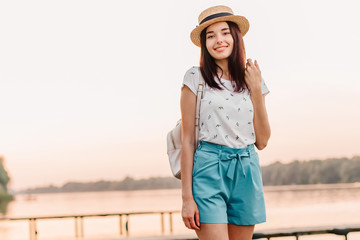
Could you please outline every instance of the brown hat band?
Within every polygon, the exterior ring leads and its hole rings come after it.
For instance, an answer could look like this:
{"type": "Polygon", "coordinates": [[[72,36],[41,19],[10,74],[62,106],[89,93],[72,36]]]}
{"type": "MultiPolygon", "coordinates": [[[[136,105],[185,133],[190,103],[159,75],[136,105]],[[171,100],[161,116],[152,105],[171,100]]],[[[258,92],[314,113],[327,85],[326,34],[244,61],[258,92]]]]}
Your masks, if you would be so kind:
{"type": "Polygon", "coordinates": [[[199,24],[200,25],[205,22],[215,18],[226,16],[229,16],[234,15],[232,13],[224,12],[220,13],[218,13],[211,15],[208,16],[202,20],[199,24]]]}

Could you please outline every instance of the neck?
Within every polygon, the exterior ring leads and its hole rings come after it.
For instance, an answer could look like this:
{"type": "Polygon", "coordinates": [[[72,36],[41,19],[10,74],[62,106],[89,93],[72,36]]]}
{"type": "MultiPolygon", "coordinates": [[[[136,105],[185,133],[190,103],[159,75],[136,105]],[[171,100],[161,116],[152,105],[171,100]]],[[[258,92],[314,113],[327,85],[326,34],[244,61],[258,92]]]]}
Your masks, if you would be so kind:
{"type": "Polygon", "coordinates": [[[222,72],[219,68],[218,70],[218,74],[221,75],[222,73],[222,78],[229,80],[230,80],[230,74],[228,68],[228,59],[224,59],[220,60],[216,60],[216,64],[222,69],[222,72]]]}

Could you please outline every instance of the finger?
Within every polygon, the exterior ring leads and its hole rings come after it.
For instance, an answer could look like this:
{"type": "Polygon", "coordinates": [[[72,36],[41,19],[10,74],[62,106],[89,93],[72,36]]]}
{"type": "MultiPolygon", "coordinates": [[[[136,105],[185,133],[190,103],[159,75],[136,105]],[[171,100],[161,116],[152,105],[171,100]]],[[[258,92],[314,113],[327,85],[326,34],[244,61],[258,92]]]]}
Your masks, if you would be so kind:
{"type": "Polygon", "coordinates": [[[200,220],[199,215],[199,211],[196,211],[195,214],[195,220],[198,227],[200,227],[200,220]]]}
{"type": "Polygon", "coordinates": [[[193,229],[200,230],[200,229],[195,223],[194,219],[193,217],[190,221],[191,228],[193,229]]]}
{"type": "Polygon", "coordinates": [[[191,227],[189,221],[185,220],[184,221],[184,225],[188,228],[190,228],[191,227]]]}
{"type": "Polygon", "coordinates": [[[260,68],[256,59],[254,63],[256,67],[260,70],[260,68]]]}
{"type": "Polygon", "coordinates": [[[253,64],[252,59],[248,59],[247,63],[248,63],[250,67],[255,67],[254,62],[253,64]]]}

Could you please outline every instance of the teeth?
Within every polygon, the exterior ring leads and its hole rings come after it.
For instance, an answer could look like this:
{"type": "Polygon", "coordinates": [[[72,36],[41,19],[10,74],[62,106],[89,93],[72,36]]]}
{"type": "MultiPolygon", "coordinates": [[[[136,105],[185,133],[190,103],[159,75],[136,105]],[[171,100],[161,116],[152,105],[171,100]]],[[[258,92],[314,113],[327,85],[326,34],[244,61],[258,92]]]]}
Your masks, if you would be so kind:
{"type": "Polygon", "coordinates": [[[217,50],[225,48],[225,46],[223,47],[219,47],[214,50],[217,50]]]}

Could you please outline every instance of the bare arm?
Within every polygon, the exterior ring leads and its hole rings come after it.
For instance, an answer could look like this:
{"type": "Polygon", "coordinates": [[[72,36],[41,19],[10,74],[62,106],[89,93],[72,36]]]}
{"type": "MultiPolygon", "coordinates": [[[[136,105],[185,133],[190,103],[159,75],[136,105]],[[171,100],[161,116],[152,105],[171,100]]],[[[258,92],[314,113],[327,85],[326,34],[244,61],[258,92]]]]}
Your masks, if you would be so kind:
{"type": "Polygon", "coordinates": [[[195,125],[196,103],[196,97],[194,93],[186,86],[184,86],[181,93],[181,98],[180,102],[182,119],[182,140],[181,163],[181,171],[182,193],[183,205],[182,210],[182,214],[183,220],[185,224],[188,228],[195,229],[199,229],[196,225],[200,226],[199,219],[199,213],[195,202],[193,198],[192,189],[192,181],[193,159],[195,148],[195,125]]]}
{"type": "Polygon", "coordinates": [[[253,103],[254,109],[254,125],[256,140],[255,144],[258,149],[261,150],[265,148],[270,137],[271,132],[265,105],[265,96],[261,94],[261,88],[259,92],[251,95],[251,99],[253,103]]]}
{"type": "Polygon", "coordinates": [[[193,161],[193,157],[195,141],[195,117],[196,97],[192,91],[186,86],[184,86],[181,93],[181,98],[180,102],[182,119],[182,141],[181,162],[181,166],[182,196],[183,200],[192,199],[192,177],[193,161]]]}
{"type": "Polygon", "coordinates": [[[254,110],[254,127],[256,139],[255,146],[260,150],[264,149],[266,146],[271,134],[270,126],[266,109],[265,102],[265,97],[262,93],[261,88],[261,72],[257,62],[253,63],[251,59],[248,59],[246,66],[245,77],[246,82],[250,89],[251,101],[252,99],[254,110]]]}

